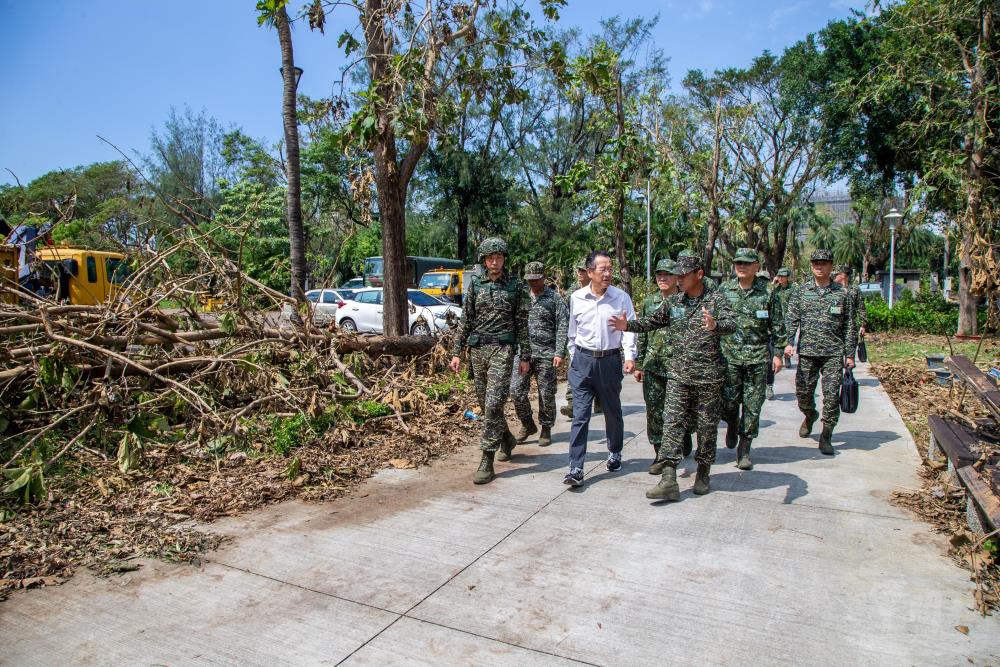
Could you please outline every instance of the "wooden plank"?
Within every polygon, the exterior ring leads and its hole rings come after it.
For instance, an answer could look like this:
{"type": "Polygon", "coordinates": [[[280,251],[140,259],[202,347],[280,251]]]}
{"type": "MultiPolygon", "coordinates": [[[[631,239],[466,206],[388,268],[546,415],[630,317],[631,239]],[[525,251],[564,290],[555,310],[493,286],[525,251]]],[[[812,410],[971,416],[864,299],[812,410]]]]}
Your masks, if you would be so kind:
{"type": "Polygon", "coordinates": [[[958,470],[959,477],[976,505],[990,524],[990,530],[1000,529],[1000,499],[986,483],[975,469],[969,465],[958,470]]]}
{"type": "Polygon", "coordinates": [[[970,446],[976,442],[976,438],[966,430],[964,426],[953,421],[945,419],[937,415],[930,415],[928,419],[928,425],[936,440],[939,447],[943,450],[955,469],[970,465],[980,458],[972,450],[970,446]]]}
{"type": "Polygon", "coordinates": [[[996,418],[1000,420],[1000,394],[993,379],[982,371],[967,357],[963,355],[954,355],[947,358],[947,363],[952,372],[972,390],[986,407],[996,418]]]}

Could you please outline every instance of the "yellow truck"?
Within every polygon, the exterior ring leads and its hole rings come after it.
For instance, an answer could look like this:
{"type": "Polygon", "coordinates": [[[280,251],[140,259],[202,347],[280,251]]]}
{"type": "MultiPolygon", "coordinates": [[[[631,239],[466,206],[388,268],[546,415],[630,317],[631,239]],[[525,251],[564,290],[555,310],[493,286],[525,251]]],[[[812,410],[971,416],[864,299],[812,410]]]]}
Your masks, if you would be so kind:
{"type": "Polygon", "coordinates": [[[464,269],[436,269],[423,274],[419,282],[418,289],[430,295],[437,297],[443,297],[455,304],[461,305],[464,292],[468,279],[471,275],[471,271],[464,269]]]}
{"type": "MultiPolygon", "coordinates": [[[[14,276],[13,282],[19,282],[22,289],[75,305],[96,305],[105,302],[114,296],[132,273],[122,253],[93,250],[62,245],[58,246],[37,245],[33,251],[33,260],[28,271],[19,271],[19,247],[7,245],[0,248],[0,262],[5,283],[9,276],[14,276]]],[[[3,292],[4,301],[16,300],[16,293],[6,288],[3,292]]]]}

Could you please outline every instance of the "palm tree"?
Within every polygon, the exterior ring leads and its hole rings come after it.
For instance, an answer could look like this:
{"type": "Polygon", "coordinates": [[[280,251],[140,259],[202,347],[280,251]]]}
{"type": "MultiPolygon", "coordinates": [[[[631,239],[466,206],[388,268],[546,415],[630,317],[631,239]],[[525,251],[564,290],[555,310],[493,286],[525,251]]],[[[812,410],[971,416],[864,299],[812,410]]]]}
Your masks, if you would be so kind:
{"type": "Polygon", "coordinates": [[[864,244],[856,224],[845,224],[835,230],[833,246],[834,256],[837,263],[850,265],[853,269],[862,266],[864,255],[864,244]]]}
{"type": "Polygon", "coordinates": [[[300,161],[296,103],[297,73],[294,63],[292,42],[288,15],[284,3],[273,13],[273,22],[278,34],[281,53],[283,84],[283,99],[282,108],[286,156],[286,169],[287,191],[286,200],[290,248],[291,278],[291,295],[299,301],[304,300],[304,292],[307,273],[304,233],[301,208],[300,161]]]}

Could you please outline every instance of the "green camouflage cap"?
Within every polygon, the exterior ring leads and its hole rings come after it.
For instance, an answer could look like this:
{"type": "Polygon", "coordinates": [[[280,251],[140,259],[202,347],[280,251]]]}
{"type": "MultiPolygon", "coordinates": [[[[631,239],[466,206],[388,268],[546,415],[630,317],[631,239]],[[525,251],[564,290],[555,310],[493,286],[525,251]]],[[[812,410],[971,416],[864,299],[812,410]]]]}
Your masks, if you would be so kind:
{"type": "Polygon", "coordinates": [[[499,238],[495,237],[490,237],[481,242],[478,251],[479,260],[482,262],[483,258],[490,254],[498,253],[502,254],[506,257],[508,253],[507,245],[506,242],[499,238]]]}
{"type": "Polygon", "coordinates": [[[578,260],[574,265],[574,269],[579,270],[587,270],[587,261],[588,257],[585,255],[578,260]]]}
{"type": "Polygon", "coordinates": [[[753,248],[743,247],[738,249],[734,257],[734,262],[741,262],[752,263],[759,262],[759,257],[757,253],[753,248]]]}
{"type": "Polygon", "coordinates": [[[679,256],[672,271],[676,275],[683,275],[703,268],[703,262],[701,258],[691,254],[686,255],[682,252],[679,256]]]}
{"type": "Polygon", "coordinates": [[[545,268],[543,263],[539,261],[528,262],[525,268],[524,279],[527,280],[531,280],[544,279],[544,274],[545,268]]]}
{"type": "Polygon", "coordinates": [[[831,250],[827,249],[817,249],[812,252],[810,259],[811,262],[820,261],[833,261],[833,255],[831,250]]]}
{"type": "Polygon", "coordinates": [[[850,266],[845,264],[835,265],[832,275],[836,275],[842,273],[850,276],[851,272],[850,266]]]}
{"type": "Polygon", "coordinates": [[[665,258],[658,261],[654,273],[659,273],[663,272],[668,273],[672,273],[677,262],[669,258],[665,258]]]}
{"type": "Polygon", "coordinates": [[[776,274],[779,277],[791,277],[792,273],[790,268],[785,267],[780,267],[776,274]]]}
{"type": "Polygon", "coordinates": [[[690,250],[682,250],[678,255],[678,260],[679,260],[684,257],[696,257],[695,253],[690,250]]]}

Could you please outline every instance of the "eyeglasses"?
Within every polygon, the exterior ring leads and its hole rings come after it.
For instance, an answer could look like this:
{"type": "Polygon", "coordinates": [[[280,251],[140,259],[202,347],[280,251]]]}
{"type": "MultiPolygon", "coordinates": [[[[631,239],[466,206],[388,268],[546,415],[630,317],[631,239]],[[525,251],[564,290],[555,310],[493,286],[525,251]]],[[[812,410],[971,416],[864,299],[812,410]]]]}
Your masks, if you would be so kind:
{"type": "Polygon", "coordinates": [[[597,273],[609,274],[613,272],[612,267],[596,267],[589,269],[597,273]]]}

